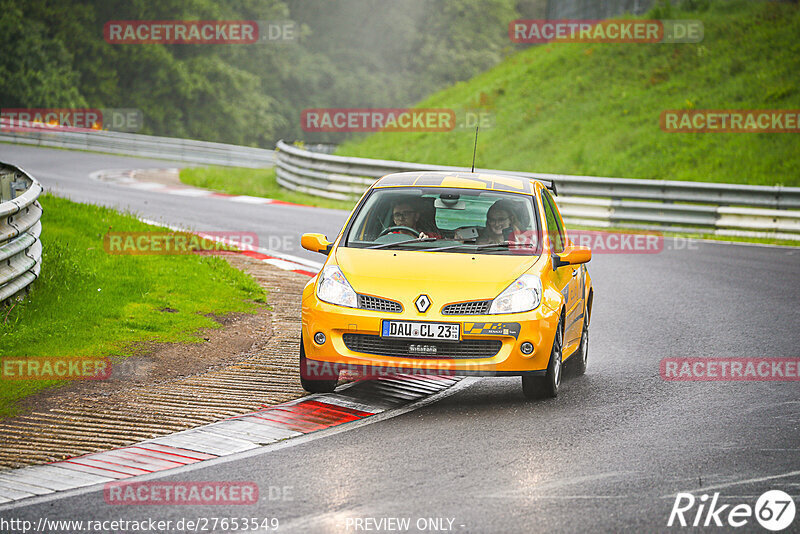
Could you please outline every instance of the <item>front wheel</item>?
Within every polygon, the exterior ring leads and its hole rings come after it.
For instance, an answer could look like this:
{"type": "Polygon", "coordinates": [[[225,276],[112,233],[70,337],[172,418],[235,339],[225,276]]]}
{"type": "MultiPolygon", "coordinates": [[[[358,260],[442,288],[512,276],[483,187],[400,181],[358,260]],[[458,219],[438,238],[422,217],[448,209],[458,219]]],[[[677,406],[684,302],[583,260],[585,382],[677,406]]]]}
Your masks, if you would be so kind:
{"type": "Polygon", "coordinates": [[[563,324],[563,320],[559,320],[555,335],[549,363],[546,372],[545,376],[527,375],[522,375],[522,386],[525,397],[529,399],[536,399],[553,398],[557,397],[560,386],[562,372],[563,324]]]}
{"type": "Polygon", "coordinates": [[[302,388],[309,393],[329,393],[335,390],[338,380],[338,366],[333,366],[334,371],[326,369],[324,373],[319,371],[319,365],[313,365],[309,366],[305,353],[303,340],[301,336],[300,351],[300,379],[302,388]]]}

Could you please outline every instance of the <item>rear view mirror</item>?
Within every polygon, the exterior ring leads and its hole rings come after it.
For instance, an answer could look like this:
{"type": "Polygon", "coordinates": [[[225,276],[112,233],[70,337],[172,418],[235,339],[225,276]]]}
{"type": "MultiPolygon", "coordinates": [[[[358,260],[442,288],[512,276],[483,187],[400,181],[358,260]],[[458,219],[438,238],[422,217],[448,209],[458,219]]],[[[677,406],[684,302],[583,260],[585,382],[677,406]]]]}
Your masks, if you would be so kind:
{"type": "Polygon", "coordinates": [[[581,246],[570,246],[561,254],[552,253],[553,269],[555,270],[564,265],[573,265],[586,263],[590,261],[592,256],[590,248],[581,246]]]}
{"type": "Polygon", "coordinates": [[[301,246],[305,249],[314,252],[322,253],[326,255],[329,254],[333,244],[327,240],[327,237],[322,234],[316,233],[308,233],[301,236],[301,246]]]}
{"type": "Polygon", "coordinates": [[[455,199],[441,198],[437,198],[434,202],[434,207],[440,209],[449,209],[462,210],[466,209],[466,202],[462,200],[455,199]]]}

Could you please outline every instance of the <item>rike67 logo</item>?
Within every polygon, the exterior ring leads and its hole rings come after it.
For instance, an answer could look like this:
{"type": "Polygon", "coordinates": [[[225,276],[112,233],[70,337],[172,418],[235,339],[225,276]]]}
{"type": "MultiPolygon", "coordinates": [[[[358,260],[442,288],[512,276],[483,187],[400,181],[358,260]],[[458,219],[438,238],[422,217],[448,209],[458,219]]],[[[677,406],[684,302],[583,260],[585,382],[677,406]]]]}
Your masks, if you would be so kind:
{"type": "Polygon", "coordinates": [[[717,491],[711,497],[707,494],[697,497],[690,493],[677,493],[667,524],[668,527],[676,526],[685,527],[720,527],[737,528],[747,525],[753,518],[764,528],[771,531],[781,531],[792,525],[795,518],[796,508],[793,498],[788,494],[780,490],[769,490],[757,498],[754,507],[747,503],[719,504],[720,495],[717,491]]]}

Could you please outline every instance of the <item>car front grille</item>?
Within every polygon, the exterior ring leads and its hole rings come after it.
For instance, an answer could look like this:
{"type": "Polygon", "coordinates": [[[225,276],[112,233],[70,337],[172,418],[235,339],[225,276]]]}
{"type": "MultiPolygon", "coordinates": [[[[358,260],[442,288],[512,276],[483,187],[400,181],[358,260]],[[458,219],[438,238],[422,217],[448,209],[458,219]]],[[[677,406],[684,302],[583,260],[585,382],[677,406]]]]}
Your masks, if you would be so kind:
{"type": "Polygon", "coordinates": [[[374,311],[396,313],[401,313],[403,309],[402,305],[398,302],[397,302],[382,298],[358,294],[358,308],[374,311]]]}
{"type": "Polygon", "coordinates": [[[484,315],[488,313],[492,300],[483,300],[481,301],[470,301],[451,304],[444,306],[441,313],[444,315],[484,315]]]}
{"type": "Polygon", "coordinates": [[[412,340],[385,338],[375,335],[345,333],[342,338],[346,346],[350,351],[377,355],[413,358],[470,359],[491,358],[499,352],[502,346],[502,341],[493,339],[468,339],[457,342],[448,342],[421,340],[412,340]],[[410,352],[410,345],[418,347],[435,347],[437,352],[410,352]]]}

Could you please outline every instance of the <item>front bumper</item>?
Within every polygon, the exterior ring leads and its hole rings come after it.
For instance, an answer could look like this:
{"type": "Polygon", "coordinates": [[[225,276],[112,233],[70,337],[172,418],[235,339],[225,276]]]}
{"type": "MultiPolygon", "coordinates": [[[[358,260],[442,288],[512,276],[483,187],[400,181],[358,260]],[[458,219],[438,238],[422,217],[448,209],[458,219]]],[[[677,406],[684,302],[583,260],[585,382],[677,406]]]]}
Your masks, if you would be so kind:
{"type": "MultiPolygon", "coordinates": [[[[338,306],[319,301],[311,291],[304,295],[302,306],[302,332],[305,354],[313,375],[313,369],[350,369],[367,374],[379,374],[386,372],[445,374],[480,376],[494,376],[544,373],[548,364],[559,314],[542,304],[535,311],[513,314],[469,316],[442,315],[432,310],[423,315],[415,312],[387,313],[338,306]],[[461,342],[447,347],[447,355],[410,353],[402,355],[402,343],[392,342],[391,350],[381,350],[381,329],[383,320],[422,321],[461,324],[461,340],[492,340],[501,345],[494,355],[487,357],[471,357],[471,347],[461,342]],[[519,346],[527,341],[534,345],[533,353],[524,355],[519,346]],[[319,346],[313,339],[316,332],[325,334],[326,342],[319,346]],[[393,355],[369,353],[364,350],[376,352],[391,352],[393,355]],[[353,343],[357,337],[361,342],[353,343]]],[[[440,343],[417,340],[406,344],[425,345],[440,345],[440,343]]],[[[472,348],[483,343],[471,343],[472,348]]]]}

